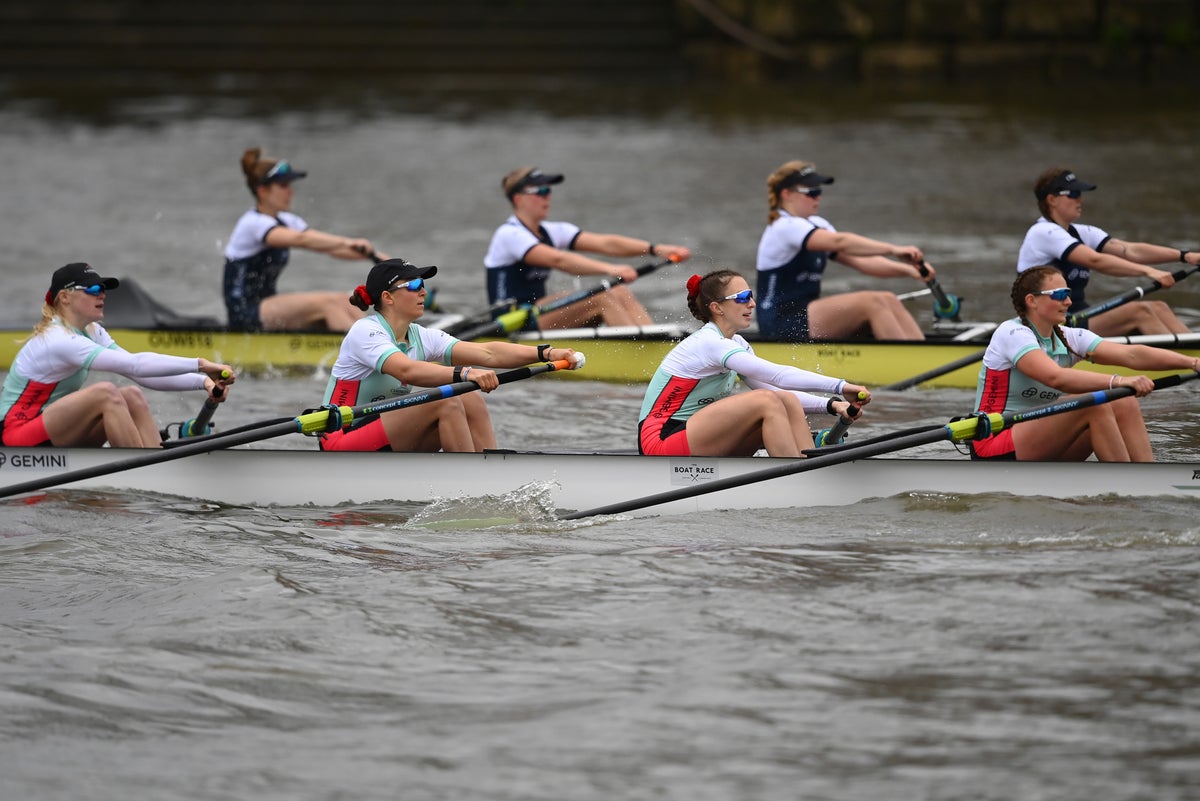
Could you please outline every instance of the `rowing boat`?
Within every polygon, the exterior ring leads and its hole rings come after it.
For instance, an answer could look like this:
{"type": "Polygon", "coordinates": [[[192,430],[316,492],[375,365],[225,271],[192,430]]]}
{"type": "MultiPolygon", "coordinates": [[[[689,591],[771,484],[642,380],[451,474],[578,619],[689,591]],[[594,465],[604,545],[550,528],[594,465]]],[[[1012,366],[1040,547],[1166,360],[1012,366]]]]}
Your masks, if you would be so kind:
{"type": "MultiPolygon", "coordinates": [[[[480,454],[353,453],[287,449],[230,448],[115,472],[64,485],[64,489],[157,493],[235,505],[328,507],[375,502],[429,503],[436,500],[461,501],[468,514],[483,501],[501,499],[506,507],[516,506],[544,491],[553,510],[587,509],[727,479],[795,461],[762,457],[738,458],[649,457],[620,453],[566,453],[497,451],[480,454]]],[[[956,458],[875,458],[857,460],[656,505],[641,514],[667,514],[724,509],[844,506],[871,498],[930,492],[957,496],[989,492],[1067,498],[1102,495],[1200,497],[1200,463],[1121,464],[1090,462],[1075,464],[1023,462],[987,462],[956,458]]],[[[107,448],[0,448],[0,479],[6,487],[92,467],[111,466],[146,452],[107,448]]]]}
{"type": "MultiPolygon", "coordinates": [[[[328,371],[336,358],[343,335],[329,332],[234,332],[225,330],[215,318],[181,316],[154,301],[131,279],[122,279],[121,293],[114,293],[106,309],[106,327],[124,349],[187,356],[203,355],[245,373],[328,371]]],[[[995,324],[936,321],[924,342],[851,340],[791,343],[758,341],[753,328],[745,333],[759,355],[768,360],[836,376],[873,387],[889,385],[978,354],[995,324]]],[[[548,342],[556,347],[573,348],[587,355],[587,369],[564,374],[568,378],[618,383],[647,383],[666,353],[692,329],[678,324],[517,332],[510,339],[529,343],[548,342]]],[[[1200,358],[1200,334],[1114,337],[1113,341],[1168,347],[1200,358]]],[[[978,374],[978,360],[927,381],[926,387],[975,388],[978,374]]],[[[0,369],[8,370],[22,342],[29,336],[30,326],[10,326],[0,329],[0,369]]],[[[1114,368],[1083,363],[1079,367],[1111,374],[1114,368]]],[[[428,319],[433,328],[454,317],[428,319]]],[[[1130,374],[1123,367],[1115,371],[1130,374]]]]}

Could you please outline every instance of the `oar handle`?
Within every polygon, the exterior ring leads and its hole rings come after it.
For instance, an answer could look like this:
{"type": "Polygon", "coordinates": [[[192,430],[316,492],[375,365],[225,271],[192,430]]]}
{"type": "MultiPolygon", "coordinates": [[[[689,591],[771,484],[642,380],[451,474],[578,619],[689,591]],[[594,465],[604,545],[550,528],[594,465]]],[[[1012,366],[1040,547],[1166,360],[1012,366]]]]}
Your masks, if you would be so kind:
{"type": "Polygon", "coordinates": [[[956,296],[946,293],[937,281],[935,277],[931,276],[927,263],[923,261],[916,267],[935,299],[934,312],[935,316],[940,319],[958,319],[961,307],[961,302],[956,296]]]}
{"type": "MultiPolygon", "coordinates": [[[[219,400],[223,395],[223,387],[218,384],[213,389],[210,397],[206,397],[201,409],[195,418],[184,422],[180,427],[180,437],[184,438],[204,435],[209,433],[211,419],[219,405],[219,400]]],[[[228,378],[230,374],[228,370],[222,370],[221,378],[228,378]]]]}
{"type": "Polygon", "coordinates": [[[377,264],[383,261],[383,260],[374,249],[363,246],[355,246],[353,249],[372,261],[373,263],[377,264]]]}
{"type": "MultiPolygon", "coordinates": [[[[853,403],[848,406],[847,413],[849,419],[839,415],[833,426],[819,431],[814,439],[814,443],[818,448],[835,445],[841,443],[851,425],[859,416],[861,412],[861,406],[853,403]]],[[[859,391],[857,399],[861,401],[867,399],[867,393],[859,391]]]]}

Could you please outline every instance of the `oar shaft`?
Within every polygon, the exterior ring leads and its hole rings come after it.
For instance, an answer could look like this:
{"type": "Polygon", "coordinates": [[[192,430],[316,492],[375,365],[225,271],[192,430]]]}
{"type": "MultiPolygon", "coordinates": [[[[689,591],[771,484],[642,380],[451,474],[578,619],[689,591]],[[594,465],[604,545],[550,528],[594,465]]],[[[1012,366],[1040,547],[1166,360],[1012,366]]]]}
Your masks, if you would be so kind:
{"type": "MultiPolygon", "coordinates": [[[[1089,306],[1076,313],[1068,315],[1068,325],[1077,326],[1093,317],[1133,301],[1139,300],[1147,294],[1163,288],[1161,282],[1153,281],[1149,285],[1132,289],[1100,303],[1089,306]]],[[[1200,265],[1189,269],[1182,269],[1171,274],[1177,283],[1200,270],[1200,265]]]]}
{"type": "Polygon", "coordinates": [[[901,381],[880,388],[884,390],[903,390],[933,379],[978,362],[983,359],[987,349],[982,349],[941,366],[901,381]]]}
{"type": "MultiPolygon", "coordinates": [[[[611,277],[592,287],[586,288],[533,308],[526,307],[514,309],[492,320],[454,334],[458,339],[466,341],[488,336],[498,336],[517,331],[525,327],[531,315],[539,315],[555,311],[579,303],[604,292],[624,282],[620,277],[611,277]]],[[[665,266],[675,263],[676,259],[666,259],[659,262],[645,264],[635,269],[638,276],[643,277],[665,266]]]]}

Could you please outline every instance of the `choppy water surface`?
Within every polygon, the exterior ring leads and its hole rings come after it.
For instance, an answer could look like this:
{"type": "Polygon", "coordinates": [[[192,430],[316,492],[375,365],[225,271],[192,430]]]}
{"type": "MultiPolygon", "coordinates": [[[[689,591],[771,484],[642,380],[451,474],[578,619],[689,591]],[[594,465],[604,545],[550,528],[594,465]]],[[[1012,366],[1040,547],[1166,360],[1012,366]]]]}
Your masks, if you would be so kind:
{"type": "MultiPolygon", "coordinates": [[[[1200,557],[1196,502],[1117,499],[1078,501],[924,493],[856,505],[479,528],[434,525],[429,509],[407,506],[304,509],[231,507],[185,499],[62,491],[0,503],[0,796],[36,799],[961,799],[1192,799],[1200,782],[1198,593],[1200,557]]],[[[792,104],[720,114],[668,99],[652,113],[582,114],[557,110],[287,111],[259,117],[177,101],[149,103],[99,123],[15,108],[0,111],[1,217],[6,282],[0,318],[28,317],[52,267],[81,257],[119,275],[133,275],[174,307],[219,315],[220,245],[247,200],[236,165],[241,148],[258,143],[311,171],[297,191],[296,209],[319,227],[371,236],[383,249],[444,267],[437,279],[445,302],[476,309],[483,301],[480,257],[504,210],[498,179],[513,164],[533,162],[568,173],[554,208],[594,230],[617,230],[690,245],[709,263],[750,268],[764,213],[761,182],[784,159],[811,157],[839,177],[823,211],[840,227],[925,247],[944,281],[982,319],[1001,319],[1017,245],[1035,209],[1027,186],[1045,164],[1065,161],[1100,185],[1084,217],[1119,235],[1196,246],[1195,200],[1172,178],[1196,172],[1194,110],[1086,121],[967,103],[893,104],[792,113],[792,104]]],[[[544,377],[503,387],[489,399],[503,446],[629,448],[642,389],[544,377]]],[[[246,378],[216,420],[227,427],[315,406],[325,381],[322,376],[246,378]]],[[[970,410],[967,391],[882,393],[854,437],[942,420],[970,410]]],[[[1144,404],[1159,458],[1193,459],[1197,448],[1196,391],[1185,387],[1151,396],[1144,404]]],[[[290,288],[346,288],[361,280],[358,268],[297,255],[283,282],[290,288]]],[[[679,315],[683,269],[636,286],[660,320],[679,315]]],[[[163,422],[193,414],[187,399],[156,397],[163,422]]],[[[1181,285],[1174,304],[1190,315],[1197,297],[1181,285]]],[[[862,285],[837,269],[832,288],[862,285]]],[[[300,436],[272,444],[308,448],[300,436]]]]}

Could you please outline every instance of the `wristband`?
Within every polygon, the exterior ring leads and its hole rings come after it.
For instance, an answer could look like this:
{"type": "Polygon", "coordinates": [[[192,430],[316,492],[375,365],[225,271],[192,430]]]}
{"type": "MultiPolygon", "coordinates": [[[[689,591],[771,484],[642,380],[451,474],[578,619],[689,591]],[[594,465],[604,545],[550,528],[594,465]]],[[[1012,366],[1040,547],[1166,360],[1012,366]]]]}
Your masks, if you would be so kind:
{"type": "Polygon", "coordinates": [[[654,243],[648,243],[647,251],[650,256],[656,256],[655,249],[658,246],[654,243]]]}
{"type": "Polygon", "coordinates": [[[830,397],[827,403],[827,413],[831,415],[837,415],[837,412],[834,407],[834,403],[838,401],[839,399],[835,397],[830,397]]]}
{"type": "Polygon", "coordinates": [[[537,354],[537,361],[548,361],[548,352],[553,349],[551,344],[543,343],[536,346],[537,354]]]}
{"type": "Polygon", "coordinates": [[[1187,263],[1187,257],[1191,251],[1182,249],[1179,251],[1180,255],[1179,261],[1182,263],[1187,263]]]}
{"type": "Polygon", "coordinates": [[[454,366],[452,374],[452,381],[455,383],[461,382],[462,378],[462,367],[454,366]]]}

